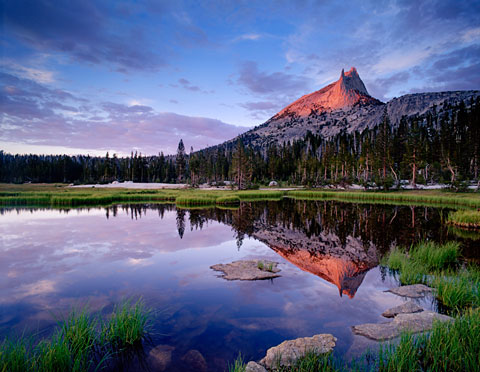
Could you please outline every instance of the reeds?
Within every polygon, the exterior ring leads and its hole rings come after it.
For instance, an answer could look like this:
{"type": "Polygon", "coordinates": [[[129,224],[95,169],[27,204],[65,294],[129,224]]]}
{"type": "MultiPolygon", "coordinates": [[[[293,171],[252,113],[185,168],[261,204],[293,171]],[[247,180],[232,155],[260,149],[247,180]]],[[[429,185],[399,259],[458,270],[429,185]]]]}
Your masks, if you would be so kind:
{"type": "MultiPolygon", "coordinates": [[[[308,351],[290,366],[277,366],[276,372],[328,372],[353,371],[398,372],[426,371],[431,372],[449,372],[480,371],[480,309],[471,310],[449,322],[435,321],[430,332],[421,334],[414,334],[407,332],[402,333],[399,340],[380,345],[379,351],[371,351],[355,360],[341,362],[330,354],[320,354],[308,351]]],[[[229,368],[228,372],[245,372],[245,364],[242,359],[237,358],[233,366],[229,368]]]]}
{"type": "Polygon", "coordinates": [[[475,208],[480,207],[480,195],[472,193],[452,193],[426,190],[418,191],[414,191],[370,192],[358,191],[356,192],[298,190],[300,191],[288,191],[286,196],[297,199],[334,200],[349,202],[359,202],[398,205],[434,205],[458,208],[462,207],[475,208]]]}
{"type": "Polygon", "coordinates": [[[246,368],[246,363],[245,363],[241,354],[240,352],[239,354],[236,359],[235,359],[233,364],[228,366],[228,372],[245,372],[246,368]]]}
{"type": "Polygon", "coordinates": [[[409,252],[410,259],[415,262],[417,262],[426,267],[427,271],[433,271],[440,270],[452,267],[456,265],[458,260],[460,247],[458,242],[450,242],[440,245],[433,242],[422,242],[411,248],[409,252]]]}
{"type": "Polygon", "coordinates": [[[58,371],[85,372],[99,369],[110,358],[114,357],[118,353],[139,345],[147,336],[150,329],[150,312],[141,300],[132,304],[129,299],[114,307],[112,314],[106,322],[102,322],[98,316],[91,315],[86,308],[79,310],[74,310],[64,319],[58,321],[58,327],[50,338],[41,339],[37,344],[33,342],[34,336],[27,337],[23,336],[13,339],[6,338],[0,344],[0,372],[23,372],[38,371],[43,372],[58,371]]]}
{"type": "Polygon", "coordinates": [[[476,310],[471,310],[451,322],[435,322],[431,332],[427,334],[416,335],[403,333],[397,346],[393,343],[382,345],[378,354],[376,370],[380,372],[439,371],[449,371],[453,372],[474,371],[480,371],[480,312],[476,310]]]}
{"type": "Polygon", "coordinates": [[[108,321],[102,326],[102,340],[111,346],[113,350],[119,350],[137,345],[143,341],[149,331],[150,325],[150,313],[146,308],[144,303],[141,299],[133,304],[128,300],[115,307],[108,321]]]}
{"type": "Polygon", "coordinates": [[[468,210],[463,210],[461,211],[451,212],[448,217],[448,223],[457,226],[464,228],[480,229],[480,210],[476,210],[472,211],[468,210]]]}
{"type": "Polygon", "coordinates": [[[459,244],[455,242],[449,242],[441,245],[431,242],[421,242],[407,251],[395,249],[382,259],[382,264],[399,273],[399,281],[404,285],[421,283],[429,285],[435,288],[436,297],[442,305],[447,307],[450,311],[458,313],[470,307],[480,307],[480,270],[474,266],[459,267],[459,244]]]}

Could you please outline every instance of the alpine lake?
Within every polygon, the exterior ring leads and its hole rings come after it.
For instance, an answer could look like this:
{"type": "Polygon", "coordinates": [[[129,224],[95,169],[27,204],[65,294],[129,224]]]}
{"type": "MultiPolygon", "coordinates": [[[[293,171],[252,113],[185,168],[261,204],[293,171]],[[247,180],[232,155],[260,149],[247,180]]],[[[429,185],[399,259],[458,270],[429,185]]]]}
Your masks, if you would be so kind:
{"type": "MultiPolygon", "coordinates": [[[[443,208],[344,203],[333,201],[303,201],[284,199],[280,201],[242,202],[238,208],[181,209],[171,204],[140,204],[71,209],[3,208],[0,213],[0,336],[31,335],[46,337],[52,333],[59,319],[74,308],[87,306],[92,313],[106,314],[123,299],[142,299],[152,311],[152,329],[141,350],[111,369],[129,371],[225,371],[240,353],[247,360],[260,360],[269,348],[286,340],[331,332],[337,339],[334,355],[351,359],[376,343],[353,333],[351,326],[385,321],[381,312],[405,302],[402,298],[384,291],[400,284],[394,274],[379,265],[382,256],[395,246],[407,247],[424,240],[439,242],[460,241],[462,258],[473,261],[480,259],[480,234],[453,229],[444,223],[450,210],[443,208]],[[211,269],[212,265],[240,260],[259,260],[278,262],[279,277],[266,280],[225,280],[220,272],[211,269]]],[[[426,309],[441,311],[435,299],[429,296],[415,301],[426,309]]]]}

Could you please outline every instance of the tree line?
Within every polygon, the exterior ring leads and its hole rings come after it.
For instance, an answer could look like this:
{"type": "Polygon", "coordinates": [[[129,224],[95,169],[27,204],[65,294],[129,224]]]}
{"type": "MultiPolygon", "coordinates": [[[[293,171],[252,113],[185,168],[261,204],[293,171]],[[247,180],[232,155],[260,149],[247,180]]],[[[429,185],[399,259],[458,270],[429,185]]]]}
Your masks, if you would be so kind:
{"type": "Polygon", "coordinates": [[[330,139],[308,132],[304,138],[280,144],[272,144],[265,148],[250,146],[247,137],[240,136],[238,140],[195,152],[192,147],[187,155],[182,139],[180,140],[176,155],[166,156],[161,152],[156,156],[146,156],[132,152],[130,157],[111,156],[107,153],[105,157],[54,155],[13,155],[0,151],[0,181],[17,183],[28,182],[101,183],[116,181],[179,183],[189,183],[194,186],[204,183],[219,184],[230,180],[243,189],[275,180],[293,184],[304,184],[312,187],[330,184],[344,184],[357,183],[366,186],[373,185],[388,188],[407,180],[413,184],[439,182],[459,186],[463,181],[479,180],[480,154],[480,98],[450,107],[445,103],[440,113],[435,106],[427,114],[410,117],[403,117],[397,125],[393,126],[386,111],[380,124],[373,128],[349,133],[345,130],[330,139]]]}

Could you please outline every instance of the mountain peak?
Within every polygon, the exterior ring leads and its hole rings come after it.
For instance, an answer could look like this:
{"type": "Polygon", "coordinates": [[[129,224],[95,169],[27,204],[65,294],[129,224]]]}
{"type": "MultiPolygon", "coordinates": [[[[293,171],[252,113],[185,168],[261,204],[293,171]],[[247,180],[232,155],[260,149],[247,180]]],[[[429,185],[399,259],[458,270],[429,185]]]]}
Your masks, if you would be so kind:
{"type": "Polygon", "coordinates": [[[343,89],[348,90],[356,90],[360,93],[367,95],[369,94],[355,67],[351,67],[351,69],[345,74],[343,68],[339,81],[343,85],[343,89]]]}
{"type": "Polygon", "coordinates": [[[300,116],[307,116],[314,112],[318,113],[340,109],[349,108],[358,103],[367,103],[376,100],[370,96],[355,67],[346,72],[342,69],[339,80],[317,91],[302,97],[280,111],[277,115],[294,114],[300,116]]]}

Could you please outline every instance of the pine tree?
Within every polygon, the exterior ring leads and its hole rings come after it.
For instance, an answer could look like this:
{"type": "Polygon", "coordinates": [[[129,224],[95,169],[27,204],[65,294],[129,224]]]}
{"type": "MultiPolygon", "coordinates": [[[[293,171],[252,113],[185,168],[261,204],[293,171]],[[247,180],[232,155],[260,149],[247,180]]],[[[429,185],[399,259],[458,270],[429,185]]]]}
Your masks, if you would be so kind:
{"type": "Polygon", "coordinates": [[[186,160],[185,159],[185,149],[182,138],[180,141],[177,150],[176,160],[177,182],[182,183],[184,179],[185,173],[186,160]]]}
{"type": "Polygon", "coordinates": [[[252,173],[251,166],[251,162],[246,153],[244,145],[240,138],[237,142],[235,149],[232,156],[232,167],[231,169],[233,178],[238,187],[239,190],[245,189],[249,184],[251,180],[252,173]]]}

